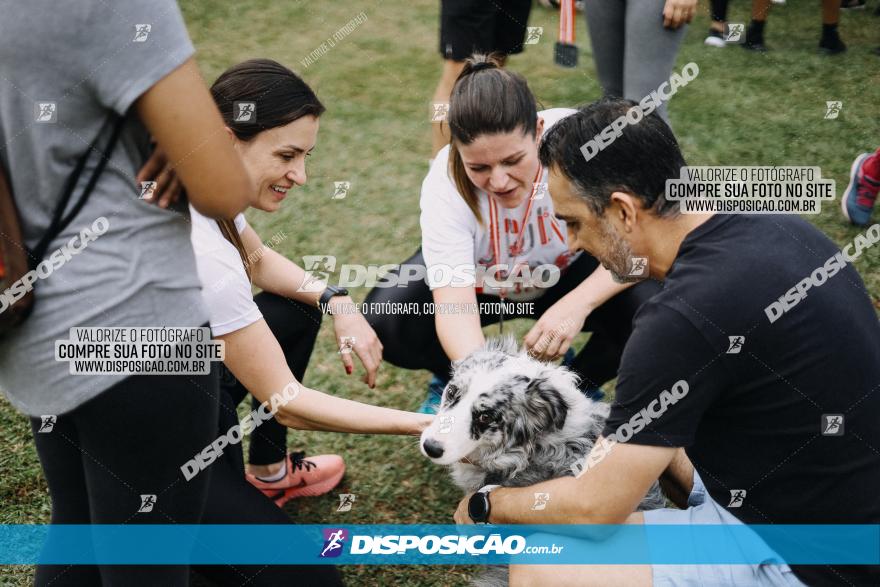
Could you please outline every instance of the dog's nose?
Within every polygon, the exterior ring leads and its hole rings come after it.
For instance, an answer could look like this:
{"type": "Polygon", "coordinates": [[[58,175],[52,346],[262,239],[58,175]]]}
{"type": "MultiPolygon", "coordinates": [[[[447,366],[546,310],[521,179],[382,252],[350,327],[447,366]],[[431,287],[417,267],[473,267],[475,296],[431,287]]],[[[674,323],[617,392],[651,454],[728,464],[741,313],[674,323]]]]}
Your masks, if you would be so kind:
{"type": "Polygon", "coordinates": [[[439,458],[444,454],[444,449],[441,443],[433,439],[429,438],[424,441],[423,446],[425,452],[429,457],[434,458],[439,458]]]}

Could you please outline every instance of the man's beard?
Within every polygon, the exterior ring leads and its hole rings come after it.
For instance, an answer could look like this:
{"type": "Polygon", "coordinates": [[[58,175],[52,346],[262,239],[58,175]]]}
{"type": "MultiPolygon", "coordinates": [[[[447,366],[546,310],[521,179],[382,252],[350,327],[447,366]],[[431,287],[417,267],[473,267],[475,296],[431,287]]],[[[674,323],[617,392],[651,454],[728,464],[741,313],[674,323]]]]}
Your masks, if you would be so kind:
{"type": "Polygon", "coordinates": [[[647,270],[644,275],[636,276],[630,275],[635,255],[626,240],[616,232],[610,222],[603,217],[601,221],[601,240],[605,245],[603,257],[597,257],[601,264],[609,270],[613,279],[619,283],[629,283],[643,280],[647,275],[647,270]]]}

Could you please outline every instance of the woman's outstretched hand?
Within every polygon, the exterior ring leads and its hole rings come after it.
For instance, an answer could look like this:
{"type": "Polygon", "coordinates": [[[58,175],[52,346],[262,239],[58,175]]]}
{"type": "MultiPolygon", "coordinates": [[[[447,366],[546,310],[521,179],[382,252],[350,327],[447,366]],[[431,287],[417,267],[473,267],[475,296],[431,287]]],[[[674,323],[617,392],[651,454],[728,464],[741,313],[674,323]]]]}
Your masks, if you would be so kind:
{"type": "MultiPolygon", "coordinates": [[[[333,313],[334,326],[340,357],[347,373],[350,375],[353,371],[352,353],[358,356],[366,371],[362,380],[371,388],[375,387],[377,372],[381,363],[383,346],[375,332],[360,312],[347,313],[343,312],[335,313],[333,313]]],[[[346,297],[336,297],[331,300],[331,304],[343,304],[348,303],[354,306],[353,300],[346,297]]]]}

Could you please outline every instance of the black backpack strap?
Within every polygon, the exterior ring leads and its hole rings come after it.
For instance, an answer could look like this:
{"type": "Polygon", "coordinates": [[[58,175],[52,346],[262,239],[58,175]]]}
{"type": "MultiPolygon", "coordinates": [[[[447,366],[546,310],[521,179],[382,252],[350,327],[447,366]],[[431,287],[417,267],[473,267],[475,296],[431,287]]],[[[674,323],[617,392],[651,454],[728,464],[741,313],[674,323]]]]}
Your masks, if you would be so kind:
{"type": "Polygon", "coordinates": [[[29,264],[33,270],[43,259],[51,242],[65,229],[85,205],[112,154],[125,122],[125,117],[113,112],[101,127],[97,135],[86,151],[80,158],[70,176],[67,180],[47,231],[29,255],[29,264]],[[68,214],[64,217],[64,212],[70,200],[84,168],[93,150],[97,150],[96,146],[108,125],[113,125],[110,137],[106,145],[85,189],[68,214]]]}

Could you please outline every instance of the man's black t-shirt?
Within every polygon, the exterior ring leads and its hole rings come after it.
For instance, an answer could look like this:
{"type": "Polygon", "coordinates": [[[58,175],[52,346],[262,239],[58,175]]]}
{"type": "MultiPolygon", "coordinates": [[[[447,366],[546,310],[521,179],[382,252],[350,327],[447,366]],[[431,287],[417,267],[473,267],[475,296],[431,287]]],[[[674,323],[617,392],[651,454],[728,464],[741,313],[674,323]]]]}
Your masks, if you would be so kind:
{"type": "MultiPolygon", "coordinates": [[[[746,490],[742,504],[728,511],[748,524],[880,524],[880,324],[858,272],[848,263],[833,276],[817,270],[839,251],[836,245],[810,224],[798,217],[761,215],[716,215],[691,232],[684,240],[660,292],[639,310],[621,364],[615,399],[604,433],[607,437],[679,380],[687,381],[688,393],[627,442],[684,448],[715,502],[728,507],[732,491],[746,490]],[[812,273],[816,280],[805,297],[780,314],[783,303],[766,312],[766,308],[812,273]]],[[[807,584],[880,584],[880,567],[792,566],[798,577],[807,584]]],[[[880,243],[861,252],[865,255],[879,254],[880,243]]]]}

